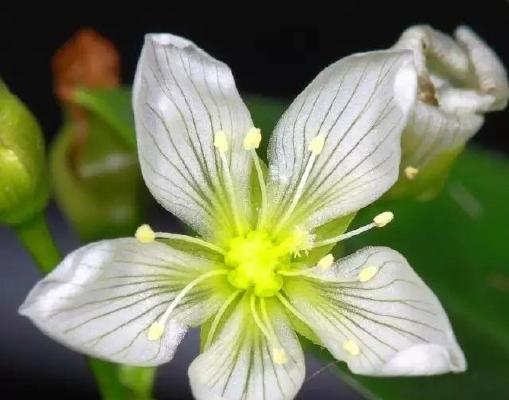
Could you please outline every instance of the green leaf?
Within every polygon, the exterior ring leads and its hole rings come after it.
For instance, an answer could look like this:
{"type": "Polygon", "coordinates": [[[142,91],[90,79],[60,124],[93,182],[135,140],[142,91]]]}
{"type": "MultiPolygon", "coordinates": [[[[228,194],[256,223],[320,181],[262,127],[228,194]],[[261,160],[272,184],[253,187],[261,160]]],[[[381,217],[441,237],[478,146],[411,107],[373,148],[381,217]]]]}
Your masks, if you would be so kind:
{"type": "Polygon", "coordinates": [[[77,104],[82,106],[93,114],[103,119],[112,128],[112,132],[118,135],[123,142],[132,149],[136,149],[136,140],[134,124],[134,117],[131,104],[131,89],[128,87],[122,87],[117,89],[80,89],[76,90],[73,97],[73,101],[77,104]]]}
{"type": "MultiPolygon", "coordinates": [[[[423,203],[411,200],[383,201],[362,211],[353,223],[354,227],[370,222],[373,216],[388,209],[394,211],[397,218],[388,226],[346,241],[347,254],[367,245],[387,245],[403,253],[417,272],[438,295],[449,315],[459,341],[466,355],[469,365],[467,373],[415,378],[374,378],[351,375],[341,362],[338,371],[342,379],[364,394],[367,398],[395,400],[419,399],[509,399],[509,252],[506,248],[509,237],[509,161],[502,156],[479,149],[470,149],[460,156],[439,196],[435,200],[423,203]]],[[[251,97],[246,100],[256,125],[264,131],[265,146],[275,123],[289,103],[258,97],[251,97]]],[[[323,350],[316,348],[319,356],[326,354],[323,350]]]]}

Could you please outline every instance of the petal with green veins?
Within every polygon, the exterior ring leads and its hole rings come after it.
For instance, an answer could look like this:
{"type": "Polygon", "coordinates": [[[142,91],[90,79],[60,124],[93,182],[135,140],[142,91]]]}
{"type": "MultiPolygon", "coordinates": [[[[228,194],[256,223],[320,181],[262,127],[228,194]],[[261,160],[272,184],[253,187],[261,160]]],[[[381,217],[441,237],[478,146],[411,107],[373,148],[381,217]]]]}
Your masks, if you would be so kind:
{"type": "Polygon", "coordinates": [[[345,361],[352,372],[367,375],[382,376],[405,375],[429,375],[450,372],[463,372],[466,368],[465,358],[457,343],[446,314],[437,298],[412,269],[398,252],[384,247],[371,247],[362,250],[338,262],[327,270],[316,269],[306,277],[288,279],[283,290],[288,303],[316,334],[326,348],[339,360],[345,361]]]}
{"type": "Polygon", "coordinates": [[[405,125],[408,113],[415,99],[416,83],[415,71],[411,63],[412,55],[409,51],[378,51],[349,56],[333,64],[320,73],[315,79],[292,104],[278,123],[269,145],[270,176],[271,180],[269,188],[273,218],[281,224],[301,223],[310,229],[324,224],[333,219],[350,214],[371,203],[387,191],[397,179],[400,156],[399,144],[401,131],[405,125]]]}
{"type": "Polygon", "coordinates": [[[67,256],[57,268],[34,287],[20,309],[20,313],[30,318],[43,332],[63,344],[83,353],[121,363],[142,366],[159,365],[171,359],[188,326],[197,326],[211,316],[223,301],[222,296],[227,294],[227,289],[218,281],[211,279],[198,284],[178,304],[167,323],[159,340],[149,340],[148,331],[152,324],[161,317],[177,294],[190,282],[217,267],[215,262],[177,250],[157,242],[143,244],[134,239],[117,239],[98,242],[81,248],[67,256]]]}
{"type": "Polygon", "coordinates": [[[236,305],[219,328],[210,347],[194,360],[189,369],[189,374],[193,395],[199,400],[211,399],[246,400],[281,400],[293,398],[302,385],[305,374],[304,358],[300,345],[283,308],[276,300],[267,300],[267,313],[281,349],[274,349],[273,343],[267,340],[253,319],[249,303],[249,296],[245,295],[236,305]]]}
{"type": "Polygon", "coordinates": [[[192,227],[204,237],[218,241],[225,240],[232,235],[234,229],[242,229],[250,217],[249,186],[252,161],[249,153],[242,148],[244,136],[252,126],[250,114],[238,93],[230,69],[223,63],[213,58],[186,39],[168,34],[146,36],[134,83],[133,102],[140,162],[145,181],[155,198],[166,208],[192,227]],[[215,136],[221,132],[221,148],[215,148],[215,136]]]}

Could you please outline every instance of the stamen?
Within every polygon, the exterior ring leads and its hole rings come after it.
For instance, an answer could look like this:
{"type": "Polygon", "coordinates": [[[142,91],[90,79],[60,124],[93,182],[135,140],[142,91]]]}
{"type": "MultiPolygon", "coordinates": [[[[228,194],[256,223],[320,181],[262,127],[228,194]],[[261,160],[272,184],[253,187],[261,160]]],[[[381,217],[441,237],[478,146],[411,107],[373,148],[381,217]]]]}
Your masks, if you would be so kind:
{"type": "Polygon", "coordinates": [[[312,248],[318,248],[326,245],[333,244],[352,237],[358,235],[371,229],[376,227],[380,228],[385,226],[393,220],[394,216],[392,212],[387,211],[378,215],[374,218],[372,223],[366,225],[341,235],[328,239],[316,242],[313,244],[312,248]]]}
{"type": "Polygon", "coordinates": [[[367,282],[373,278],[377,273],[378,272],[378,268],[373,266],[367,266],[362,269],[358,275],[358,280],[361,282],[367,282]]]}
{"type": "Polygon", "coordinates": [[[275,364],[283,364],[287,362],[287,358],[285,350],[280,346],[279,341],[270,322],[267,314],[266,316],[265,302],[263,298],[260,298],[262,312],[264,319],[266,319],[265,323],[261,320],[256,309],[256,296],[251,294],[250,303],[251,311],[253,319],[258,327],[269,343],[272,347],[272,358],[275,364]]]}
{"type": "Polygon", "coordinates": [[[327,268],[328,260],[330,259],[327,255],[320,260],[316,266],[305,268],[289,270],[278,270],[277,273],[283,276],[290,277],[297,277],[301,276],[306,277],[317,278],[316,273],[316,269],[319,268],[323,271],[327,270],[333,264],[333,258],[330,265],[327,268]],[[320,261],[324,260],[325,258],[326,260],[320,266],[320,261]]]}
{"type": "Polygon", "coordinates": [[[325,256],[321,258],[318,262],[317,266],[323,270],[324,271],[330,268],[332,265],[334,261],[334,259],[333,255],[329,253],[325,256]]]}
{"type": "Polygon", "coordinates": [[[304,191],[304,188],[306,184],[317,157],[323,149],[325,142],[325,136],[320,134],[311,140],[308,149],[311,153],[302,176],[291,203],[290,204],[285,213],[276,226],[275,233],[277,234],[280,228],[287,220],[290,216],[294,210],[304,191]]]}
{"type": "Polygon", "coordinates": [[[356,356],[360,354],[360,349],[358,345],[354,340],[350,339],[346,341],[345,341],[342,346],[344,350],[352,356],[356,356]]]}
{"type": "Polygon", "coordinates": [[[238,234],[241,235],[243,234],[243,228],[240,220],[237,201],[236,200],[235,191],[232,177],[229,169],[229,165],[226,156],[229,146],[227,137],[224,131],[220,130],[214,134],[214,145],[218,150],[222,163],[224,173],[225,177],[225,184],[227,192],[229,196],[232,210],[233,218],[238,234]]]}
{"type": "Polygon", "coordinates": [[[250,128],[246,135],[244,139],[243,146],[245,150],[253,150],[258,149],[262,139],[261,130],[257,128],[253,127],[251,128],[250,128]]]}
{"type": "Polygon", "coordinates": [[[274,348],[273,351],[272,357],[275,364],[281,365],[286,363],[288,360],[285,350],[281,348],[274,348]]]}
{"type": "Polygon", "coordinates": [[[373,223],[378,227],[383,227],[390,223],[394,218],[394,214],[390,211],[386,211],[378,215],[373,219],[373,223]]]}
{"type": "Polygon", "coordinates": [[[267,208],[267,191],[263,172],[259,158],[255,150],[258,149],[261,142],[262,137],[260,129],[252,127],[246,135],[243,143],[244,149],[250,151],[257,175],[257,177],[259,184],[261,196],[261,208],[258,213],[257,227],[262,226],[265,213],[265,211],[267,208]]]}
{"type": "Polygon", "coordinates": [[[170,315],[184,297],[197,285],[203,281],[212,277],[220,275],[225,275],[230,271],[223,269],[219,270],[214,270],[202,275],[195,279],[185,286],[173,300],[168,307],[160,319],[156,321],[149,327],[147,336],[149,341],[155,341],[160,339],[164,333],[168,319],[169,319],[170,315]]]}
{"type": "Polygon", "coordinates": [[[253,149],[251,153],[256,171],[260,189],[261,197],[261,208],[258,213],[257,228],[263,225],[265,214],[267,207],[267,191],[263,173],[258,155],[256,153],[253,149]]]}
{"type": "Polygon", "coordinates": [[[228,148],[228,141],[226,135],[224,131],[219,131],[214,134],[214,145],[218,150],[221,154],[223,154],[227,152],[228,148]]]}
{"type": "Polygon", "coordinates": [[[230,305],[235,299],[243,290],[237,290],[229,296],[226,300],[222,305],[220,309],[216,315],[213,321],[207,336],[207,339],[204,347],[205,349],[209,348],[211,344],[216,330],[222,317],[230,305]]]}
{"type": "Polygon", "coordinates": [[[219,253],[223,255],[226,254],[225,250],[213,244],[201,239],[185,235],[168,233],[162,232],[154,232],[155,238],[162,239],[178,240],[194,244],[197,244],[219,253]]]}
{"type": "Polygon", "coordinates": [[[271,337],[265,326],[259,317],[257,312],[256,309],[256,305],[255,300],[256,302],[256,297],[255,295],[251,295],[250,300],[250,306],[253,319],[258,327],[262,333],[267,339],[267,340],[271,341],[271,337]]]}
{"type": "Polygon", "coordinates": [[[280,344],[278,337],[271,323],[266,307],[266,301],[264,297],[260,298],[260,303],[262,314],[262,316],[270,334],[271,334],[274,341],[275,345],[272,350],[274,355],[272,355],[273,359],[276,364],[283,364],[288,361],[287,356],[285,351],[280,344]]]}
{"type": "Polygon", "coordinates": [[[309,143],[308,149],[312,154],[316,156],[320,154],[323,149],[325,142],[325,136],[321,134],[319,134],[311,140],[310,145],[309,143]]]}
{"type": "Polygon", "coordinates": [[[414,180],[417,176],[419,172],[419,169],[412,166],[407,166],[404,170],[405,175],[408,180],[414,180]]]}
{"type": "Polygon", "coordinates": [[[135,233],[135,237],[139,242],[144,243],[150,243],[154,241],[156,237],[156,235],[149,225],[147,224],[142,224],[144,225],[139,226],[136,231],[135,233]]]}
{"type": "Polygon", "coordinates": [[[157,321],[150,326],[148,333],[148,340],[151,341],[155,341],[160,339],[164,333],[165,328],[165,324],[157,321]]]}

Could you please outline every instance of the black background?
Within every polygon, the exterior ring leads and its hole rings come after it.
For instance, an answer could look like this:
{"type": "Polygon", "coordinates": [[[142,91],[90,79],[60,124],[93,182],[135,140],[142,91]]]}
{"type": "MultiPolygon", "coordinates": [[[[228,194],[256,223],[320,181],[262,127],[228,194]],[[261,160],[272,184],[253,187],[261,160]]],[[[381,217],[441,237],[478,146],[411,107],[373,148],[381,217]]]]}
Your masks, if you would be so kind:
{"type": "MultiPolygon", "coordinates": [[[[335,60],[352,53],[391,46],[405,28],[414,24],[425,23],[450,34],[458,24],[468,24],[495,49],[505,64],[509,66],[509,3],[503,0],[490,0],[466,2],[422,2],[409,0],[405,2],[356,2],[348,5],[309,3],[297,7],[296,2],[288,6],[285,14],[274,16],[275,3],[269,8],[259,3],[237,3],[236,8],[219,13],[210,13],[197,2],[190,3],[193,9],[178,13],[170,4],[166,9],[147,3],[125,4],[112,12],[91,4],[68,3],[57,9],[36,10],[27,4],[25,12],[12,13],[2,10],[0,17],[0,75],[14,92],[26,102],[39,118],[49,142],[58,128],[61,114],[52,92],[50,61],[55,50],[82,26],[93,27],[117,44],[122,58],[123,83],[131,82],[145,32],[170,32],[190,38],[212,55],[230,65],[241,91],[290,99],[296,96],[320,70],[335,60]]],[[[92,381],[80,356],[64,349],[43,336],[25,320],[17,316],[15,310],[38,277],[29,259],[7,229],[0,228],[0,288],[0,397],[12,393],[10,398],[41,397],[49,394],[53,398],[91,398],[95,396],[92,381]]],[[[157,391],[159,398],[185,398],[189,396],[186,367],[196,351],[197,338],[192,336],[174,362],[164,368],[158,381],[157,391]]],[[[486,123],[474,141],[509,154],[508,111],[489,114],[486,123]]],[[[341,387],[337,377],[323,374],[305,384],[299,398],[357,399],[356,394],[341,387]]],[[[64,252],[78,245],[59,215],[53,211],[50,221],[64,252]]],[[[315,363],[308,367],[308,374],[312,374],[319,366],[315,363]]]]}
{"type": "MultiPolygon", "coordinates": [[[[450,34],[459,24],[468,24],[495,49],[505,64],[509,65],[509,2],[504,0],[464,1],[409,1],[402,2],[372,1],[353,1],[345,5],[314,2],[298,7],[296,2],[284,12],[274,16],[275,3],[269,8],[259,3],[237,3],[237,7],[219,12],[206,11],[199,2],[194,2],[189,10],[177,11],[172,6],[160,8],[148,3],[142,8],[137,2],[113,12],[94,8],[93,2],[86,7],[77,3],[67,4],[66,8],[76,8],[75,13],[61,12],[65,9],[46,10],[40,14],[32,9],[27,14],[2,12],[0,24],[0,74],[14,92],[20,96],[35,112],[49,138],[57,130],[59,123],[59,109],[52,92],[50,62],[53,52],[82,26],[92,26],[116,44],[122,57],[122,73],[124,83],[131,83],[144,34],[148,32],[170,32],[189,38],[214,56],[230,65],[240,91],[289,98],[294,98],[322,68],[342,57],[357,52],[387,47],[394,43],[404,29],[412,24],[427,23],[450,34]]],[[[489,114],[486,125],[475,140],[509,152],[508,112],[489,114]]]]}

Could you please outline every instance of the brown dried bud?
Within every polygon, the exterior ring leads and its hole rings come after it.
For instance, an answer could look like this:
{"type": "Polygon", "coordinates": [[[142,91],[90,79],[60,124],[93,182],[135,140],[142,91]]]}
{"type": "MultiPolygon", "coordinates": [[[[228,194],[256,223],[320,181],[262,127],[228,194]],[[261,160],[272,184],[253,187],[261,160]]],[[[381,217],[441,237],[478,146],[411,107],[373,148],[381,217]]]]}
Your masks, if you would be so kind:
{"type": "Polygon", "coordinates": [[[57,51],[54,56],[52,62],[52,67],[54,79],[54,89],[58,98],[62,101],[66,102],[71,100],[74,90],[79,87],[96,88],[111,88],[118,87],[120,83],[120,57],[113,43],[90,28],[85,28],[80,30],[57,51]]]}

